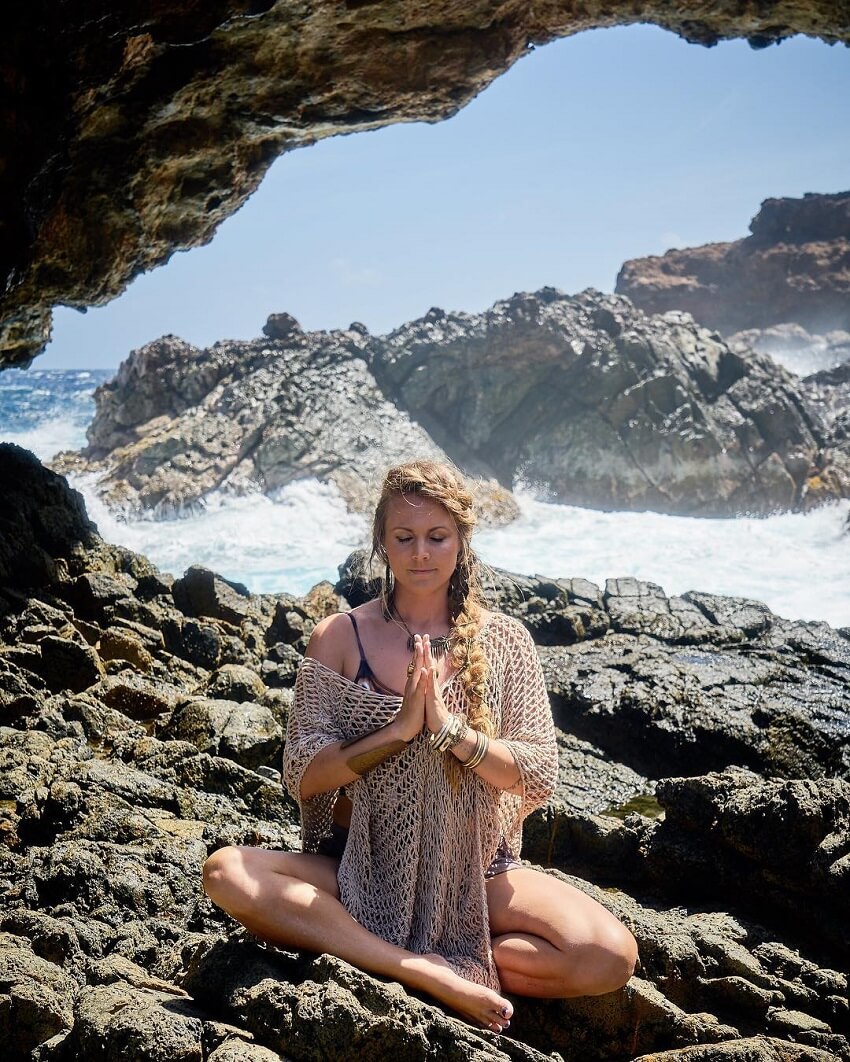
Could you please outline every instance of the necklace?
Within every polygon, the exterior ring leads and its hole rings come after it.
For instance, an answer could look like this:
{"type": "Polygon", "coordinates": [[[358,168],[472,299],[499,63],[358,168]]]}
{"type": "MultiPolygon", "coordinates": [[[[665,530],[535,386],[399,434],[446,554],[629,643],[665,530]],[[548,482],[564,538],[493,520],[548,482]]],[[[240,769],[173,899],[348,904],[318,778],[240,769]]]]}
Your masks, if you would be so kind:
{"type": "MultiPolygon", "coordinates": [[[[407,647],[410,652],[414,652],[415,644],[415,636],[397,610],[392,597],[388,603],[387,618],[391,619],[403,628],[408,635],[407,647]]],[[[437,659],[442,658],[453,643],[454,637],[451,631],[448,635],[433,637],[429,636],[432,656],[437,659]]]]}

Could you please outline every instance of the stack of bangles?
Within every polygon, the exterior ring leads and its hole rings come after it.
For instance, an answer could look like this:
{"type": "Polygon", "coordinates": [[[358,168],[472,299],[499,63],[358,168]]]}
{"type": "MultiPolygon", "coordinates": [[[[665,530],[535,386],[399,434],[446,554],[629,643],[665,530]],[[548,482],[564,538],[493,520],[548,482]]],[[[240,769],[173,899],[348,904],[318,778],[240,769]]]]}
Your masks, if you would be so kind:
{"type": "MultiPolygon", "coordinates": [[[[429,734],[429,742],[433,750],[437,752],[450,751],[465,737],[467,726],[460,716],[452,715],[441,727],[436,733],[429,734]]],[[[479,765],[486,755],[489,747],[489,738],[483,732],[472,730],[476,737],[476,746],[471,756],[466,761],[459,761],[461,766],[472,769],[479,765]]]]}

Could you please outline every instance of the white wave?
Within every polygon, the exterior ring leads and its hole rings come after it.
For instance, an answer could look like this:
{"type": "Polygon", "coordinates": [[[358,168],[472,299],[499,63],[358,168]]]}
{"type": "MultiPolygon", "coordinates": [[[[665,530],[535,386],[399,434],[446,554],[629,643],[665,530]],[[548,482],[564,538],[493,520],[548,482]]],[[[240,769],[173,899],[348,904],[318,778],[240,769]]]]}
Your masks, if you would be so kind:
{"type": "Polygon", "coordinates": [[[86,445],[85,428],[69,417],[58,417],[40,423],[36,428],[19,431],[3,431],[1,441],[16,444],[34,453],[42,462],[47,463],[58,453],[64,450],[78,450],[86,445]]]}
{"type": "Polygon", "coordinates": [[[365,546],[368,534],[366,520],[349,512],[335,487],[309,479],[285,486],[272,498],[259,494],[237,497],[212,494],[207,498],[204,512],[166,520],[137,519],[124,522],[116,518],[95,495],[93,477],[71,477],[72,485],[83,493],[89,513],[105,540],[118,543],[147,556],[163,571],[179,576],[192,564],[201,564],[260,593],[304,593],[322,579],[337,580],[337,568],[352,550],[365,546]]]}
{"type": "Polygon", "coordinates": [[[507,528],[480,533],[476,546],[486,562],[519,573],[538,573],[553,577],[585,577],[603,587],[607,578],[630,576],[660,584],[668,594],[680,594],[690,589],[761,600],[777,614],[790,619],[824,620],[835,626],[850,625],[850,537],[844,529],[850,507],[850,501],[837,502],[809,513],[784,514],[763,518],[712,519],[670,516],[649,512],[605,512],[539,501],[526,491],[518,491],[522,517],[507,528]]]}

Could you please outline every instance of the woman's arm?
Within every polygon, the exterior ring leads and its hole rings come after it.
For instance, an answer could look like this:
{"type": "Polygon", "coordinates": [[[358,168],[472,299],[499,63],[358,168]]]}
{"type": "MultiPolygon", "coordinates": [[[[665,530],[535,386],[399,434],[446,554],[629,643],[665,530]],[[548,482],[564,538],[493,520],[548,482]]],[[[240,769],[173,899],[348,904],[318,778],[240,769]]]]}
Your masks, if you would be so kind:
{"type": "MultiPolygon", "coordinates": [[[[332,791],[352,782],[386,759],[397,754],[421,732],[423,724],[426,674],[422,666],[423,652],[421,640],[414,650],[414,672],[409,676],[400,710],[390,723],[361,737],[326,744],[312,759],[302,775],[300,790],[301,799],[306,800],[315,795],[332,791]]],[[[346,641],[349,631],[341,613],[320,622],[314,630],[304,655],[343,675],[346,641]]]]}

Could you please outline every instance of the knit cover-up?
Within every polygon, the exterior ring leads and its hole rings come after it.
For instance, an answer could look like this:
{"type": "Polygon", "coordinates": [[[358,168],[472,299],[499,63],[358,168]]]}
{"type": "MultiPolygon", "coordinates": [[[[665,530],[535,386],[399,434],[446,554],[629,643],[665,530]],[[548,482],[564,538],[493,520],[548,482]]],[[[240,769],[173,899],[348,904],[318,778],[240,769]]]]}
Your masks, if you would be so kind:
{"type": "MultiPolygon", "coordinates": [[[[341,903],[360,924],[385,940],[416,953],[436,952],[445,958],[461,977],[500,989],[491,949],[484,875],[503,836],[515,854],[521,851],[523,818],[549,798],[557,780],[558,762],[554,726],[540,662],[530,635],[520,623],[504,614],[492,613],[477,634],[488,661],[487,700],[497,736],[509,747],[521,776],[522,795],[500,791],[469,770],[461,770],[458,787],[451,785],[443,760],[453,753],[434,753],[424,732],[396,755],[345,787],[353,805],[350,830],[338,874],[341,903]]],[[[313,853],[330,830],[338,790],[301,800],[300,787],[304,772],[315,755],[328,744],[362,735],[394,718],[402,698],[369,691],[312,658],[304,658],[297,677],[294,703],[289,715],[284,756],[284,781],[301,810],[303,851],[313,853]]],[[[466,715],[467,699],[456,674],[441,689],[449,712],[466,715]]]]}

